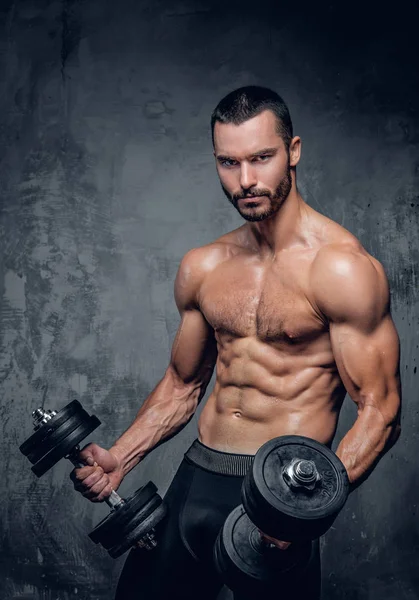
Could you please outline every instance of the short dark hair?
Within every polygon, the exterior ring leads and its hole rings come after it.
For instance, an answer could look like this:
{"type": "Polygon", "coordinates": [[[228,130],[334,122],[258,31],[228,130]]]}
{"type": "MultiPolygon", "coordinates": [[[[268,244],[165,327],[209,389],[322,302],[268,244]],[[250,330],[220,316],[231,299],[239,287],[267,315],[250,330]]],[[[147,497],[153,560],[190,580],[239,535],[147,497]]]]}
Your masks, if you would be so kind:
{"type": "Polygon", "coordinates": [[[291,119],[288,108],[283,99],[275,92],[271,89],[259,86],[245,86],[233,91],[224,97],[219,103],[213,112],[211,118],[211,126],[212,140],[214,144],[214,128],[216,122],[225,123],[231,123],[239,125],[266,110],[270,110],[277,116],[277,131],[283,140],[287,149],[289,148],[293,135],[293,128],[291,119]]]}

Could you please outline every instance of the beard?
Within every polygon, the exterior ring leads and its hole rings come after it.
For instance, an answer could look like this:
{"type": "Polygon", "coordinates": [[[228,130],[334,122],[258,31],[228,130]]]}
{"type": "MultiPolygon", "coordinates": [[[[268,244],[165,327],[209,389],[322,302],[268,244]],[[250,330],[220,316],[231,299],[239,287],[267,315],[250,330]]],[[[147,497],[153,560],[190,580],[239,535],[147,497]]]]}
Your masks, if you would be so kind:
{"type": "Polygon", "coordinates": [[[276,214],[290,193],[292,186],[291,170],[289,165],[285,174],[274,192],[267,189],[259,188],[254,188],[246,193],[243,189],[240,193],[231,195],[222,184],[222,188],[227,198],[245,220],[252,222],[256,222],[265,220],[276,214]],[[253,209],[258,207],[258,203],[248,203],[245,209],[240,208],[239,201],[244,198],[260,197],[263,196],[269,198],[269,206],[261,212],[253,212],[253,209]]]}

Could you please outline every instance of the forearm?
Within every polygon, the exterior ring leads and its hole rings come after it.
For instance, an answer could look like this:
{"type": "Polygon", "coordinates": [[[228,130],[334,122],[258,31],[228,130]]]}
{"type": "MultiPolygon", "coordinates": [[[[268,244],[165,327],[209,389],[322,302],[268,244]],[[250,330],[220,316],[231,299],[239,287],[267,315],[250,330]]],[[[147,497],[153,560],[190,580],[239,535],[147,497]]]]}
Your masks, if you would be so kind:
{"type": "Polygon", "coordinates": [[[199,400],[205,391],[204,384],[182,382],[170,368],[165,375],[145,401],[132,424],[128,429],[115,443],[110,450],[120,461],[124,475],[140,462],[153,448],[166,439],[172,436],[188,423],[195,411],[199,400]]]}
{"type": "MultiPolygon", "coordinates": [[[[352,490],[366,479],[380,459],[397,440],[400,434],[399,412],[397,407],[392,414],[385,414],[372,404],[367,404],[359,411],[357,419],[352,427],[343,438],[337,449],[336,453],[346,467],[352,490]]],[[[400,402],[396,393],[394,398],[385,404],[398,407],[400,402]]]]}

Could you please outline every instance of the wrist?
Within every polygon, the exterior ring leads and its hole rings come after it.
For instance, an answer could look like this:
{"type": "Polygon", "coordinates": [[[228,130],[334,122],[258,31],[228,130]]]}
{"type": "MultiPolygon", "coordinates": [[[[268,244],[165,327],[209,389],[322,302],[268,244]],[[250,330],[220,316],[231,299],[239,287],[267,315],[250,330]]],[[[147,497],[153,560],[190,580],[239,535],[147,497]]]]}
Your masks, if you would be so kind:
{"type": "Polygon", "coordinates": [[[133,455],[132,451],[129,451],[121,442],[116,442],[108,451],[114,456],[116,460],[118,465],[118,469],[121,473],[121,478],[125,476],[134,466],[140,462],[141,457],[133,455]]]}

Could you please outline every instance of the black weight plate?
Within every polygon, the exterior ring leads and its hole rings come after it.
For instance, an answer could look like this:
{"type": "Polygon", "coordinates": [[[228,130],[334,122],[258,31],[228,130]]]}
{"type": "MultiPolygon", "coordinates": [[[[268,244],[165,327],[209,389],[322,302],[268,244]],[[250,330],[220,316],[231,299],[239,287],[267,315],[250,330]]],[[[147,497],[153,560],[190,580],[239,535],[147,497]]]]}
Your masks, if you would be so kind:
{"type": "Polygon", "coordinates": [[[95,416],[91,416],[82,423],[39,461],[32,467],[32,470],[39,478],[62,458],[69,454],[75,446],[76,446],[100,425],[99,419],[95,416]]]}
{"type": "Polygon", "coordinates": [[[39,444],[54,431],[76,412],[82,410],[81,404],[76,399],[62,409],[45,424],[35,431],[18,449],[26,456],[39,444]]]}
{"type": "Polygon", "coordinates": [[[238,505],[228,516],[217,538],[214,548],[214,559],[217,570],[223,581],[233,590],[260,592],[264,586],[268,587],[277,584],[284,585],[287,577],[295,577],[302,574],[308,563],[311,555],[311,541],[300,544],[292,544],[286,551],[270,547],[261,540],[259,530],[249,519],[242,505],[238,505]]]}
{"type": "Polygon", "coordinates": [[[143,521],[162,503],[161,497],[156,493],[153,498],[144,506],[134,514],[131,515],[131,518],[118,528],[108,532],[107,539],[101,542],[101,543],[104,548],[108,550],[113,547],[121,544],[126,537],[143,521]]]}
{"type": "Polygon", "coordinates": [[[156,495],[157,489],[154,483],[150,481],[145,485],[135,491],[133,495],[124,500],[124,503],[110,512],[89,534],[90,539],[95,543],[106,544],[116,536],[122,527],[134,517],[136,513],[140,511],[156,495]]]}
{"type": "Polygon", "coordinates": [[[113,547],[108,551],[110,556],[113,558],[117,558],[123,554],[138,542],[164,519],[167,513],[167,506],[162,502],[151,514],[134,528],[125,538],[121,544],[113,547]]]}
{"type": "Polygon", "coordinates": [[[50,450],[59,445],[61,441],[65,438],[80,425],[85,421],[89,419],[89,415],[84,411],[77,411],[76,413],[69,417],[66,421],[56,428],[36,446],[31,451],[27,456],[28,460],[33,464],[34,464],[41,460],[50,450]]]}
{"type": "Polygon", "coordinates": [[[256,454],[254,461],[243,482],[242,489],[242,502],[250,518],[262,531],[275,538],[293,541],[316,538],[325,533],[345,504],[349,491],[349,482],[346,469],[339,459],[329,448],[314,440],[301,436],[284,436],[271,440],[263,445],[256,454]],[[321,480],[312,491],[290,488],[283,477],[283,470],[293,458],[312,460],[321,476],[321,480]]]}

